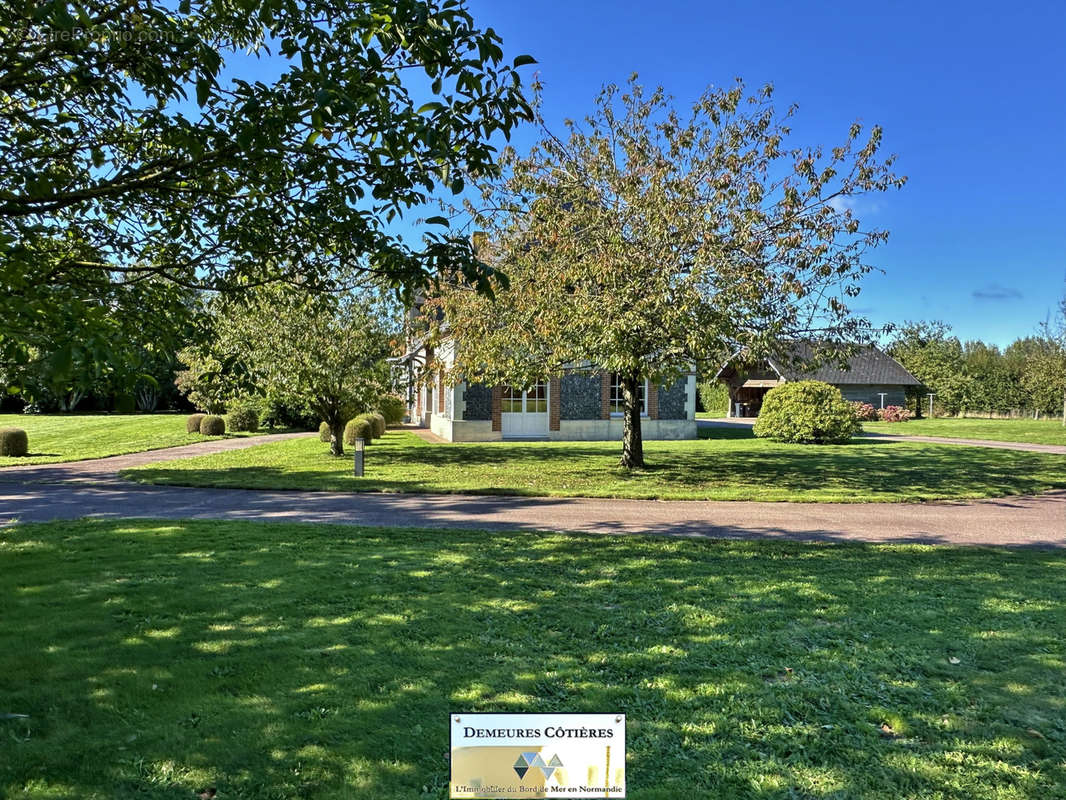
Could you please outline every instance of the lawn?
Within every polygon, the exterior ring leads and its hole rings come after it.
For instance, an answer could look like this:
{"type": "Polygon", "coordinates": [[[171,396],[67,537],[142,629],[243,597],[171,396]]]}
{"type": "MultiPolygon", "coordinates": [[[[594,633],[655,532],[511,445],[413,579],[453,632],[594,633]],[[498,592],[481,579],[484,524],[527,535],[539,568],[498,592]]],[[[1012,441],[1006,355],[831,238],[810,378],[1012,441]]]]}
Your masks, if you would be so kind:
{"type": "MultiPolygon", "coordinates": [[[[186,415],[172,414],[113,415],[40,415],[4,414],[0,417],[0,428],[15,427],[26,430],[29,438],[29,455],[25,457],[0,457],[0,466],[27,465],[91,459],[189,444],[210,439],[199,434],[188,434],[185,430],[186,415]]],[[[228,436],[247,436],[255,434],[237,433],[228,436]]]]}
{"type": "Polygon", "coordinates": [[[446,798],[449,711],[618,711],[628,714],[628,778],[631,800],[669,800],[679,797],[775,798],[1062,798],[1066,770],[1066,551],[738,542],[217,522],[93,521],[0,528],[0,712],[27,718],[0,718],[0,797],[192,800],[205,787],[216,786],[219,799],[446,798]]]}
{"type": "Polygon", "coordinates": [[[863,423],[864,430],[871,432],[963,438],[1059,445],[1066,445],[1066,430],[1061,420],[1003,419],[944,418],[932,419],[924,418],[920,420],[911,420],[903,424],[881,423],[863,423]]]}
{"type": "Polygon", "coordinates": [[[353,478],[351,459],[330,457],[326,446],[313,437],[220,454],[158,463],[125,471],[124,476],[141,482],[206,487],[647,498],[780,501],[879,502],[988,497],[1036,493],[1066,486],[1066,460],[1061,456],[980,448],[870,440],[835,446],[783,445],[753,438],[749,428],[704,431],[715,439],[644,443],[650,468],[631,472],[618,467],[619,442],[554,442],[462,444],[429,444],[407,432],[393,431],[367,448],[365,478],[353,478]]]}

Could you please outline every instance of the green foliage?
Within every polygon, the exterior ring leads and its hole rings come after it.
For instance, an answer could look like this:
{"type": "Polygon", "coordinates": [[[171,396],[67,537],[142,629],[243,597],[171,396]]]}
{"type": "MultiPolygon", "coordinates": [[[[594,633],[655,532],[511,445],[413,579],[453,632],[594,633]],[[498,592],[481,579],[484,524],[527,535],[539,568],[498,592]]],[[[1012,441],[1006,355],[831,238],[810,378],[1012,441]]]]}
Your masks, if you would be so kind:
{"type": "Polygon", "coordinates": [[[207,436],[220,436],[226,433],[226,424],[223,416],[213,415],[205,415],[200,423],[200,434],[207,436]]]}
{"type": "Polygon", "coordinates": [[[182,348],[177,355],[179,362],[187,368],[177,371],[174,382],[179,392],[187,396],[188,401],[196,408],[208,413],[221,414],[226,410],[226,400],[233,397],[253,394],[257,389],[237,353],[237,349],[232,343],[219,340],[220,333],[214,329],[218,326],[217,315],[210,313],[217,305],[208,307],[203,324],[211,328],[211,333],[200,343],[182,348]]]}
{"type": "MultiPolygon", "coordinates": [[[[374,406],[391,388],[391,373],[387,360],[397,324],[397,310],[382,297],[368,293],[312,297],[286,287],[272,286],[250,291],[239,303],[219,301],[209,307],[213,335],[210,341],[181,354],[186,363],[211,364],[205,375],[224,376],[232,372],[245,376],[242,380],[276,402],[295,408],[303,406],[341,435],[345,423],[360,411],[374,406]]],[[[330,438],[333,454],[343,455],[343,435],[330,438]]]]}
{"type": "Polygon", "coordinates": [[[1055,325],[1043,325],[1039,335],[1018,339],[1003,351],[979,341],[960,343],[945,323],[935,322],[909,322],[900,328],[888,351],[924,384],[920,387],[907,390],[918,415],[926,409],[925,393],[935,393],[935,409],[952,415],[973,412],[1004,413],[1024,409],[1056,415],[1062,412],[1066,381],[1066,333],[1060,336],[1055,325]]]}
{"type": "Polygon", "coordinates": [[[370,413],[363,413],[355,417],[353,421],[365,421],[369,426],[369,433],[370,437],[367,441],[378,438],[377,430],[375,422],[370,413]]]}
{"type": "Polygon", "coordinates": [[[319,440],[324,443],[330,443],[331,439],[331,428],[328,422],[320,422],[319,431],[319,440]]]}
{"type": "Polygon", "coordinates": [[[729,399],[729,390],[727,385],[717,380],[700,382],[697,387],[699,398],[702,406],[702,410],[720,416],[724,416],[728,413],[729,399]]]}
{"type": "Polygon", "coordinates": [[[130,414],[136,412],[136,399],[133,395],[127,394],[120,394],[115,399],[115,406],[114,410],[118,413],[125,414],[130,414]]]}
{"type": "Polygon", "coordinates": [[[381,438],[385,433],[387,425],[386,424],[386,420],[383,414],[375,412],[365,415],[369,422],[370,422],[374,438],[381,438]]]}
{"type": "Polygon", "coordinates": [[[317,417],[304,400],[295,403],[281,399],[275,395],[267,394],[261,401],[262,409],[260,419],[260,425],[268,428],[283,427],[310,430],[315,430],[318,425],[317,417]]]}
{"type": "Polygon", "coordinates": [[[378,410],[384,418],[387,426],[401,425],[407,412],[406,402],[401,398],[391,395],[386,395],[379,399],[377,405],[378,410]]]}
{"type": "Polygon", "coordinates": [[[847,306],[870,267],[869,251],[883,242],[888,233],[860,223],[846,199],[902,187],[907,179],[894,172],[894,157],[880,155],[882,129],[852,124],[837,147],[809,149],[785,143],[792,134],[792,110],[776,111],[770,85],[750,93],[740,81],[730,88],[710,88],[690,106],[678,111],[662,87],[646,92],[634,79],[626,87],[605,86],[590,114],[560,135],[547,130],[527,154],[509,153],[502,159],[503,176],[483,188],[483,213],[474,213],[474,226],[485,234],[484,258],[508,276],[497,282],[496,303],[461,286],[446,288],[428,304],[439,335],[459,342],[454,370],[465,380],[522,386],[562,373],[568,364],[587,363],[621,376],[624,397],[622,464],[643,465],[638,390],[645,379],[667,384],[696,365],[716,365],[739,347],[761,356],[786,339],[810,335],[811,319],[819,319],[819,339],[829,344],[868,337],[870,324],[847,306]]]}
{"type": "Polygon", "coordinates": [[[847,442],[862,429],[852,407],[843,397],[836,387],[817,381],[798,381],[783,384],[769,391],[764,398],[760,414],[753,428],[754,436],[787,443],[806,443],[826,444],[847,442]]]}
{"type": "Polygon", "coordinates": [[[195,413],[188,416],[186,422],[186,430],[190,433],[199,433],[202,420],[204,419],[206,415],[202,413],[195,413]]]}
{"type": "Polygon", "coordinates": [[[161,284],[236,291],[256,282],[280,280],[312,290],[348,285],[352,265],[409,289],[448,268],[481,282],[485,271],[462,236],[429,232],[414,246],[388,226],[398,215],[440,193],[462,193],[465,176],[491,173],[497,149],[490,142],[532,115],[516,67],[530,58],[506,59],[497,33],[477,25],[464,4],[431,0],[293,3],[265,0],[228,3],[81,0],[53,3],[6,3],[0,6],[0,29],[5,32],[0,107],[0,361],[32,340],[35,317],[45,316],[47,329],[60,332],[71,314],[90,324],[66,325],[94,347],[108,348],[108,297],[119,286],[143,297],[145,305],[123,304],[119,320],[159,318],[178,330],[170,314],[181,306],[152,293],[149,278],[162,277],[161,284]],[[253,56],[269,50],[278,69],[263,71],[253,56]]]}
{"type": "Polygon", "coordinates": [[[357,439],[362,438],[367,445],[372,441],[373,433],[371,422],[367,418],[359,417],[348,422],[345,428],[344,435],[344,442],[353,447],[357,439]]]}
{"type": "Polygon", "coordinates": [[[227,428],[231,431],[245,431],[254,432],[258,430],[261,409],[259,404],[256,400],[249,398],[237,398],[227,402],[227,412],[226,416],[227,428]]]}
{"type": "Polygon", "coordinates": [[[24,429],[16,428],[2,428],[0,431],[0,456],[20,457],[28,455],[28,435],[24,429]]]}

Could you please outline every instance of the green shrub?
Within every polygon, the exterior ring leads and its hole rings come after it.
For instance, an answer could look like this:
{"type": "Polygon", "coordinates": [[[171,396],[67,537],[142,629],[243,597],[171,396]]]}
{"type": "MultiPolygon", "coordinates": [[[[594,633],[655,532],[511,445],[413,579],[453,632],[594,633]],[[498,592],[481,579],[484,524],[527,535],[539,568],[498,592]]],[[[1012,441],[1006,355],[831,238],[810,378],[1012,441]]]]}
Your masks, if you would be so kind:
{"type": "Polygon", "coordinates": [[[199,433],[202,420],[204,419],[206,415],[202,413],[195,413],[188,416],[186,425],[188,433],[199,433]]]}
{"type": "Polygon", "coordinates": [[[114,407],[115,413],[126,414],[133,414],[136,410],[136,399],[134,395],[119,395],[115,397],[114,407]]]}
{"type": "Polygon", "coordinates": [[[754,436],[790,443],[845,443],[862,428],[850,404],[845,400],[838,389],[826,383],[815,381],[788,382],[771,390],[765,395],[760,414],[753,428],[754,436]]]}
{"type": "Polygon", "coordinates": [[[371,423],[373,438],[380,438],[385,435],[386,427],[386,418],[380,413],[375,412],[364,416],[371,423]]]}
{"type": "Polygon", "coordinates": [[[344,443],[350,445],[354,445],[356,439],[362,438],[367,445],[372,439],[372,429],[371,422],[364,417],[358,417],[348,422],[344,434],[344,443]]]}
{"type": "Polygon", "coordinates": [[[407,412],[406,404],[403,399],[391,395],[382,398],[378,403],[378,410],[384,418],[387,426],[401,425],[407,412]]]}
{"type": "Polygon", "coordinates": [[[324,421],[320,423],[319,430],[319,438],[322,443],[330,443],[332,437],[330,425],[324,421]]]}
{"type": "Polygon", "coordinates": [[[239,398],[227,402],[228,411],[226,418],[228,429],[232,431],[248,431],[253,432],[258,430],[259,424],[260,407],[256,401],[246,398],[239,398]]]}
{"type": "Polygon", "coordinates": [[[215,415],[208,415],[203,417],[200,423],[200,433],[207,436],[222,436],[226,431],[226,424],[223,417],[215,415]]]}
{"type": "Polygon", "coordinates": [[[28,437],[25,430],[17,428],[5,428],[0,430],[0,456],[10,456],[19,457],[27,455],[28,451],[28,437]]]}
{"type": "Polygon", "coordinates": [[[702,410],[720,416],[727,416],[729,407],[729,391],[727,385],[715,380],[699,383],[697,388],[702,410]]]}
{"type": "Polygon", "coordinates": [[[261,401],[260,427],[287,427],[305,430],[315,430],[318,423],[317,416],[303,404],[292,404],[269,395],[261,401]]]}

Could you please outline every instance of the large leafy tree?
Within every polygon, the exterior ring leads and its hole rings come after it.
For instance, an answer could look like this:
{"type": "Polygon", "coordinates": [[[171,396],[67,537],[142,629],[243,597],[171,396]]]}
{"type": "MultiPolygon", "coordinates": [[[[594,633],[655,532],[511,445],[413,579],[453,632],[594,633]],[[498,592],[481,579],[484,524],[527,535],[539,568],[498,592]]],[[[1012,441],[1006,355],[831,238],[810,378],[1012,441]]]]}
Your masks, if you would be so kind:
{"type": "Polygon", "coordinates": [[[1031,339],[1021,376],[1021,381],[1029,395],[1036,410],[1052,414],[1061,410],[1063,425],[1066,426],[1066,296],[1059,303],[1054,320],[1050,320],[1040,325],[1040,336],[1031,339]]]}
{"type": "Polygon", "coordinates": [[[620,374],[624,401],[623,466],[643,466],[639,389],[644,380],[667,381],[695,365],[709,367],[740,347],[757,357],[792,337],[818,341],[818,354],[840,353],[845,343],[869,338],[870,324],[849,310],[862,276],[873,268],[865,257],[888,233],[860,226],[854,198],[902,186],[906,179],[893,172],[893,157],[880,158],[881,129],[852,125],[840,145],[828,150],[787,145],[794,107],[780,113],[773,107],[771,86],[749,94],[741,82],[729,88],[708,90],[688,109],[677,111],[662,88],[646,94],[634,77],[624,90],[608,85],[584,124],[568,122],[565,137],[547,130],[528,154],[505,153],[503,178],[484,185],[480,204],[470,204],[471,224],[485,233],[485,257],[509,276],[492,301],[457,284],[433,301],[443,309],[444,333],[457,341],[457,371],[467,378],[524,385],[584,363],[620,374]]]}
{"type": "MultiPolygon", "coordinates": [[[[158,276],[177,286],[233,291],[270,281],[286,281],[308,289],[335,289],[354,273],[371,272],[409,290],[440,269],[460,272],[476,284],[485,280],[483,265],[473,258],[465,241],[442,230],[412,244],[389,224],[439,190],[461,192],[464,175],[486,175],[494,169],[493,135],[506,134],[530,112],[516,70],[528,57],[505,61],[497,34],[477,27],[462,0],[47,0],[13,0],[0,7],[0,319],[0,363],[16,360],[28,337],[63,325],[71,307],[90,291],[104,304],[111,288],[158,276]]],[[[171,296],[153,296],[159,314],[169,313],[171,296]]]]}
{"type": "Polygon", "coordinates": [[[391,388],[391,370],[387,360],[397,339],[397,325],[393,307],[379,296],[365,292],[314,297],[290,287],[270,286],[251,291],[238,302],[216,301],[211,311],[211,339],[206,343],[183,351],[183,357],[194,363],[199,383],[190,382],[185,387],[201,386],[205,405],[220,407],[225,400],[242,393],[256,393],[292,407],[307,407],[331,428],[331,453],[343,456],[343,428],[354,415],[374,407],[391,388]]]}
{"type": "Polygon", "coordinates": [[[956,411],[965,404],[973,388],[972,383],[964,373],[965,362],[962,344],[951,332],[951,327],[940,321],[907,321],[896,329],[887,349],[889,354],[898,361],[921,382],[922,386],[907,389],[908,397],[915,402],[916,415],[920,417],[922,412],[922,395],[931,392],[937,395],[938,402],[950,411],[956,411]]]}

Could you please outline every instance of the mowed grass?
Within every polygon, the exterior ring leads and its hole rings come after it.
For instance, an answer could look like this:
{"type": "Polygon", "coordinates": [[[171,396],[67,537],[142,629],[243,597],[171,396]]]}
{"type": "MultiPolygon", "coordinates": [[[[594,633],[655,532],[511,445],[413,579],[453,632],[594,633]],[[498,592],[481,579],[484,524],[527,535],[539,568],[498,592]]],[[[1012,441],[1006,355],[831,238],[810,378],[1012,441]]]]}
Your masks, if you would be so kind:
{"type": "MultiPolygon", "coordinates": [[[[4,414],[0,416],[0,428],[14,427],[26,430],[29,442],[29,454],[25,457],[0,457],[0,466],[27,465],[91,459],[189,444],[214,438],[185,433],[186,414],[82,415],[38,415],[4,414]]],[[[247,436],[255,434],[237,433],[226,436],[247,436]]]]}
{"type": "Polygon", "coordinates": [[[407,432],[393,430],[367,448],[365,477],[353,478],[351,458],[334,458],[316,438],[300,439],[220,454],[158,463],[125,471],[124,477],[148,483],[208,487],[640,498],[825,502],[881,502],[990,497],[1034,493],[1066,487],[1066,459],[1061,456],[970,447],[863,440],[837,446],[784,445],[753,438],[749,429],[715,429],[710,440],[644,442],[648,469],[629,471],[618,467],[620,442],[560,442],[460,444],[429,444],[407,432]]]}
{"type": "Polygon", "coordinates": [[[0,712],[28,717],[0,719],[0,797],[187,800],[213,786],[221,799],[447,798],[449,712],[625,712],[629,795],[632,800],[700,798],[956,798],[968,800],[1064,797],[1066,762],[1066,552],[905,546],[822,545],[217,522],[91,521],[0,528],[0,712]]]}
{"type": "Polygon", "coordinates": [[[883,423],[863,423],[864,429],[870,432],[990,440],[1057,445],[1066,445],[1066,429],[1060,419],[998,419],[946,418],[932,419],[924,418],[920,420],[911,420],[903,424],[883,423]]]}

